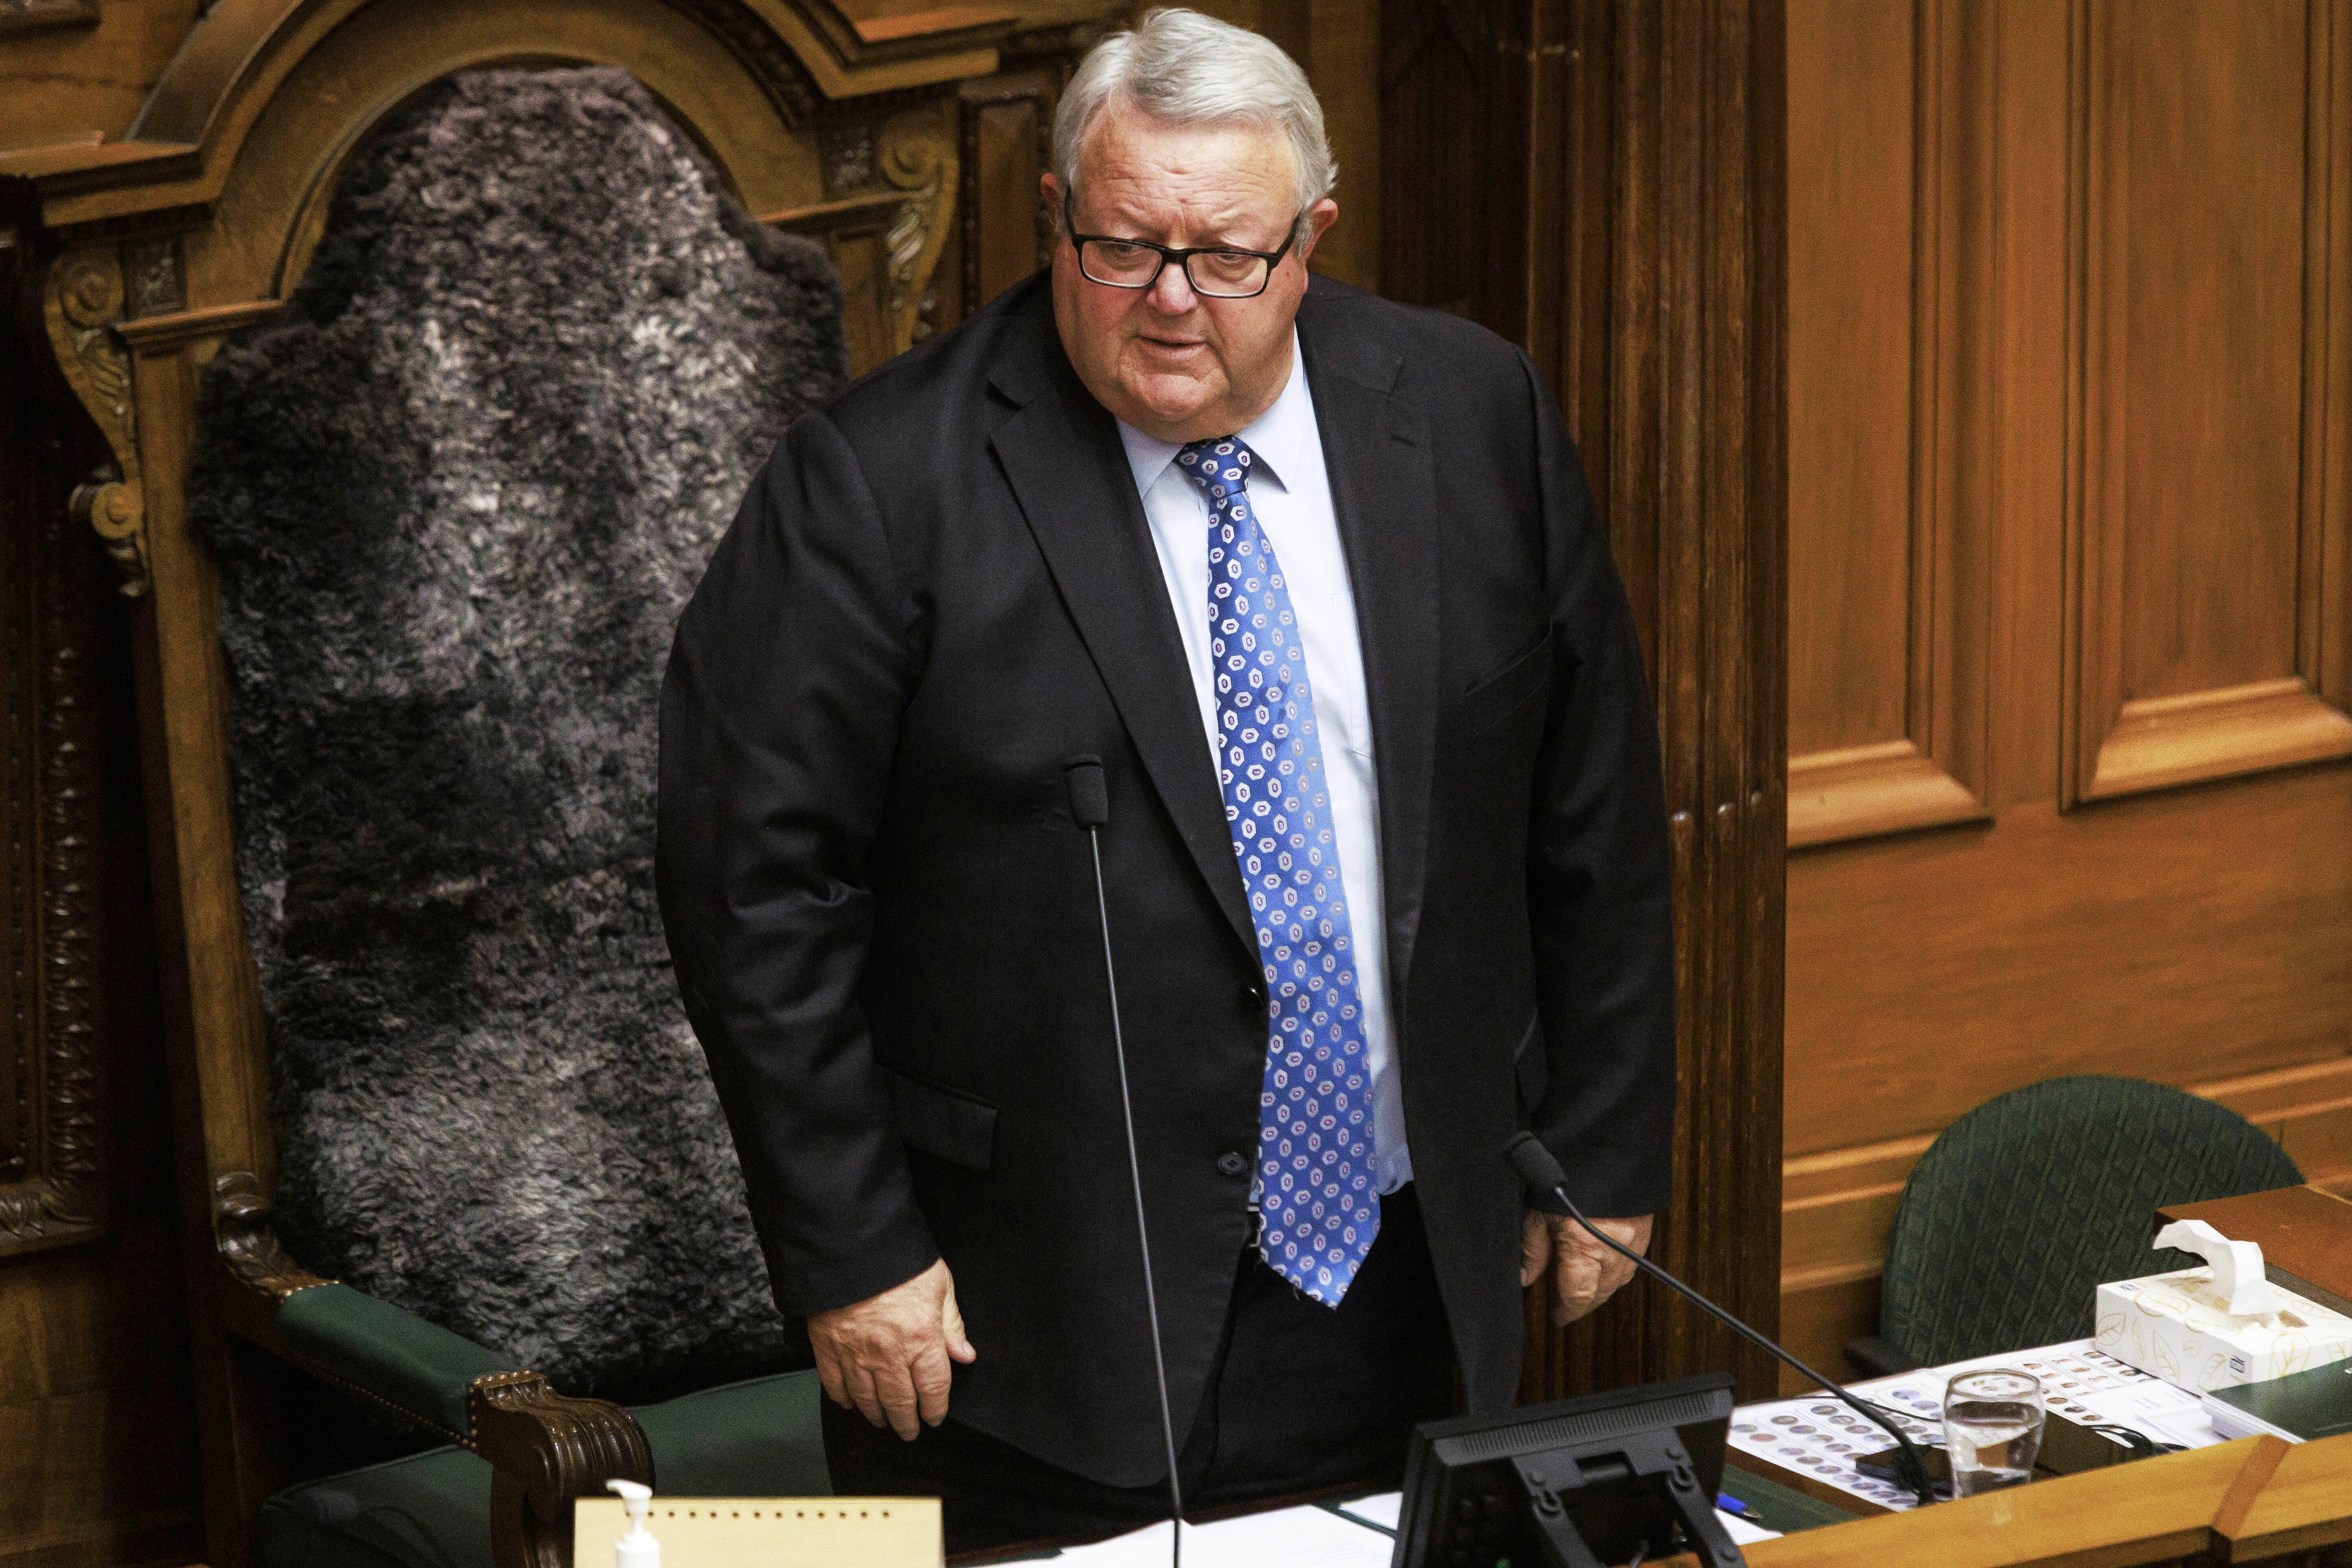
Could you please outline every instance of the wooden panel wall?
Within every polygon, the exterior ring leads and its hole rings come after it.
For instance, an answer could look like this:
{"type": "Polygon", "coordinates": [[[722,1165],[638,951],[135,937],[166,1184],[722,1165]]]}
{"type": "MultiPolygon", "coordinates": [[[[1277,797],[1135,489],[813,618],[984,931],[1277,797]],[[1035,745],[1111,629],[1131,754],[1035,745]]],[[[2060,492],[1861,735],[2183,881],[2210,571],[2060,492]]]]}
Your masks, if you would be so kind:
{"type": "MultiPolygon", "coordinates": [[[[1780,5],[1738,0],[1388,0],[1382,11],[1383,292],[1468,316],[1524,346],[1557,396],[1599,500],[1650,664],[1658,707],[1675,858],[1680,1069],[1675,1198],[1653,1248],[1664,1264],[1768,1331],[1775,1321],[1778,1199],[1785,652],[1784,140],[1780,5]]],[[[1751,1398],[1772,1387],[1772,1363],[1654,1287],[1637,1287],[1563,1334],[1549,1328],[1533,1300],[1523,1397],[1540,1398],[1707,1370],[1737,1368],[1751,1398]]]]}
{"type": "Polygon", "coordinates": [[[2352,526],[2352,5],[2334,0],[1790,0],[1790,840],[1788,979],[1783,1322],[1799,1353],[1822,1357],[1875,1323],[1879,1259],[1902,1178],[1940,1127],[1997,1092],[2070,1072],[2154,1078],[2212,1096],[2274,1131],[2315,1180],[2352,1187],[2352,789],[2347,540],[2352,526]]]}
{"type": "Polygon", "coordinates": [[[19,321],[8,321],[23,253],[0,239],[0,1016],[14,1071],[0,1076],[11,1101],[0,1166],[44,1143],[84,1175],[59,1205],[0,1184],[0,1568],[188,1561],[200,1544],[189,1344],[174,1206],[138,780],[131,740],[130,615],[99,542],[66,516],[66,458],[37,427],[27,390],[42,384],[19,321]]]}
{"type": "Polygon", "coordinates": [[[1286,50],[1307,72],[1324,110],[1327,134],[1340,172],[1335,195],[1341,216],[1318,245],[1312,269],[1361,288],[1380,291],[1382,250],[1381,176],[1382,133],[1379,84],[1381,12],[1379,0],[1190,0],[1191,7],[1263,34],[1286,50]]]}

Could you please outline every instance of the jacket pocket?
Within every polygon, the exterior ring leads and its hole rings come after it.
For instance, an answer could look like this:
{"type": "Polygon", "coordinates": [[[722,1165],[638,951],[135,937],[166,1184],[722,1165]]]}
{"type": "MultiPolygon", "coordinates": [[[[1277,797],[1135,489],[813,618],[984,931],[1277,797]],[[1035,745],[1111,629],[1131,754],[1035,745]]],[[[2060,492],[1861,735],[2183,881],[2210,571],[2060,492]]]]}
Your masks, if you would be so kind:
{"type": "Polygon", "coordinates": [[[1549,1087],[1549,1058],[1544,1045],[1540,1021],[1539,1017],[1530,1020],[1514,1058],[1514,1073],[1523,1121],[1531,1116],[1541,1103],[1549,1087]]]}
{"type": "Polygon", "coordinates": [[[1497,670],[1475,683],[1464,695],[1463,709],[1469,735],[1475,738],[1500,724],[1549,688],[1551,665],[1552,636],[1549,628],[1535,644],[1513,658],[1497,670]]]}
{"type": "Polygon", "coordinates": [[[908,1146],[967,1169],[983,1173],[991,1168],[998,1108],[976,1098],[921,1081],[884,1064],[879,1063],[902,1138],[908,1146]]]}

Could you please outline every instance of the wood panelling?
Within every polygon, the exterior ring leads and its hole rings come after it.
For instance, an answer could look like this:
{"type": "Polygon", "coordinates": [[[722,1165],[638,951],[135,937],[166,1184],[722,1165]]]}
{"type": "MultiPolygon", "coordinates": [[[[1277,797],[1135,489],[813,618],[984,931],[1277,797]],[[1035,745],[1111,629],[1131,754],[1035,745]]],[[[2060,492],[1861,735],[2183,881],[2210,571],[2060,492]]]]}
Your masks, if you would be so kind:
{"type": "Polygon", "coordinates": [[[1984,220],[1989,149],[1979,97],[1986,82],[1982,14],[1948,0],[1908,5],[1845,0],[1794,7],[1790,32],[1791,288],[1790,398],[1805,415],[1790,426],[1790,844],[1801,846],[1971,819],[1986,815],[1987,528],[1981,495],[1986,406],[1970,359],[1982,352],[1990,228],[1984,220]]]}
{"type": "Polygon", "coordinates": [[[10,1048],[37,1051],[17,1124],[50,1120],[55,1135],[104,1141],[86,1206],[112,1215],[110,1226],[46,1227],[38,1207],[6,1206],[0,1218],[45,1248],[0,1256],[0,1568],[59,1568],[186,1561],[200,1544],[190,1355],[173,1200],[138,776],[129,729],[131,611],[97,538],[66,518],[67,477],[92,459],[71,435],[46,428],[37,397],[47,336],[23,309],[16,247],[0,246],[0,668],[11,779],[31,793],[6,814],[16,836],[0,886],[0,929],[32,935],[25,953],[44,974],[0,973],[10,1048]],[[58,1069],[58,1026],[76,1025],[76,1105],[58,1125],[42,1080],[58,1069]],[[79,995],[63,1014],[43,1001],[63,988],[79,995]]]}
{"type": "Polygon", "coordinates": [[[1843,1341],[1875,1326],[1878,1266],[1903,1175],[1943,1125],[2000,1091],[2070,1072],[2136,1075],[2205,1092],[2271,1130],[2316,1182],[2352,1187],[2352,766],[2345,704],[2347,453],[2351,450],[2352,5],[2344,0],[1796,0],[1791,11],[1791,564],[1792,675],[1791,833],[1818,846],[1790,861],[1783,1312],[1791,1345],[1831,1367],[1843,1341]],[[1841,768],[1853,803],[1874,769],[1890,796],[1919,789],[1931,765],[1979,801],[1979,820],[1857,843],[1906,805],[1805,816],[1811,781],[1841,768]],[[1947,731],[1938,689],[1970,717],[1947,731]],[[1906,730],[1887,732],[1899,677],[1906,730]]]}
{"type": "Polygon", "coordinates": [[[2352,1051],[2352,777],[2329,766],[2230,787],[2168,793],[2063,817],[2049,803],[2013,808],[1992,828],[1904,838],[1791,860],[1790,891],[1788,1151],[1793,1157],[1930,1132],[1995,1093],[2067,1072],[2114,1072],[2189,1084],[2275,1069],[2352,1051]]]}
{"type": "Polygon", "coordinates": [[[1311,263],[1313,269],[1363,289],[1381,290],[1383,247],[1381,165],[1383,130],[1379,73],[1382,13],[1378,0],[1191,0],[1192,8],[1260,33],[1286,50],[1306,71],[1324,110],[1327,135],[1340,174],[1334,195],[1341,216],[1318,244],[1311,263]]]}
{"type": "Polygon", "coordinates": [[[199,0],[91,0],[86,4],[36,12],[30,19],[42,25],[0,28],[0,150],[120,138],[204,6],[199,0]]]}
{"type": "Polygon", "coordinates": [[[2347,694],[2329,656],[2345,637],[2351,601],[2324,575],[2352,526],[2352,476],[2345,473],[2343,428],[2352,418],[2352,256],[2340,210],[2352,199],[2352,163],[2340,146],[2352,114],[2352,78],[2339,61],[2349,12],[2327,0],[2099,1],[2077,23],[2083,118],[2074,138],[2080,312],[2075,385],[2082,482],[2069,526],[2074,584],[2068,657],[2070,765],[2062,794],[2070,803],[2352,752],[2347,694]]]}
{"type": "MultiPolygon", "coordinates": [[[[1785,756],[1785,109],[1780,6],[1734,0],[1612,4],[1601,0],[1390,0],[1383,9],[1383,291],[1411,302],[1463,312],[1523,346],[1555,394],[1598,499],[1654,679],[1672,837],[1680,1013],[1675,1197],[1653,1247],[1667,1267],[1768,1331],[1777,1304],[1780,944],[1785,756]]],[[[1630,1289],[1562,1334],[1531,1313],[1522,1395],[1539,1398],[1712,1368],[1736,1367],[1751,1396],[1774,1386],[1770,1361],[1659,1290],[1630,1289]]]]}

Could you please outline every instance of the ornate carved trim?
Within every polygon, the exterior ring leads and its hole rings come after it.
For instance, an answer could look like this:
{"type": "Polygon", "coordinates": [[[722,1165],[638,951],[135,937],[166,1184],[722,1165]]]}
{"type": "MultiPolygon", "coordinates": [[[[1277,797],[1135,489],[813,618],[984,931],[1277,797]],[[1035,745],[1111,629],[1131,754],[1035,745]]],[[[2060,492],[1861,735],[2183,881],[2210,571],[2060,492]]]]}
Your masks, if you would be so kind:
{"type": "Polygon", "coordinates": [[[147,593],[150,580],[144,530],[144,500],[133,409],[130,356],[114,329],[125,314],[126,294],[121,258],[113,245],[101,245],[67,253],[51,267],[44,312],[61,369],[114,452],[115,462],[96,472],[74,492],[70,507],[75,518],[96,530],[124,577],[120,592],[133,597],[147,593]]]}
{"type": "Polygon", "coordinates": [[[805,64],[768,27],[756,20],[749,8],[723,0],[672,0],[673,4],[699,21],[752,69],[782,121],[796,130],[807,124],[821,97],[805,64]]]}
{"type": "Polygon", "coordinates": [[[882,128],[877,161],[881,174],[891,186],[912,193],[891,222],[885,237],[889,270],[888,315],[897,346],[902,349],[929,335],[922,315],[922,300],[947,234],[939,217],[956,198],[959,166],[951,130],[952,103],[944,101],[894,115],[882,128]]]}
{"type": "Polygon", "coordinates": [[[0,1150],[10,1182],[0,1189],[0,1257],[102,1238],[107,1228],[99,979],[101,858],[95,694],[89,662],[94,632],[84,584],[74,566],[77,542],[65,515],[40,508],[32,537],[0,542],[0,574],[24,615],[9,665],[18,671],[16,691],[4,694],[5,807],[13,1038],[20,1054],[14,1065],[16,1147],[0,1150]]]}
{"type": "Polygon", "coordinates": [[[645,1435],[626,1411],[610,1403],[560,1395],[539,1373],[517,1372],[487,1375],[469,1385],[469,1446],[492,1465],[492,1537],[494,1560],[504,1568],[571,1568],[574,1500],[600,1494],[610,1479],[629,1479],[651,1485],[656,1481],[652,1455],[645,1435]]]}
{"type": "Polygon", "coordinates": [[[245,1285],[278,1302],[301,1290],[331,1282],[307,1271],[287,1253],[270,1224],[271,1205],[257,1173],[239,1170],[225,1173],[215,1182],[215,1226],[217,1248],[231,1274],[245,1285]]]}

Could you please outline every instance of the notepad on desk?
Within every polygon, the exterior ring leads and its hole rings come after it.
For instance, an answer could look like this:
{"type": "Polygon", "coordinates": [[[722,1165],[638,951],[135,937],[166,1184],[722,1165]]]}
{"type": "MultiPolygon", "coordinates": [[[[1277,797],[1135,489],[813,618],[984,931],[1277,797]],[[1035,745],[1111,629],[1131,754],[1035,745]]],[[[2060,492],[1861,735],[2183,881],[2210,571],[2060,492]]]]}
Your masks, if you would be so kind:
{"type": "Polygon", "coordinates": [[[2206,1393],[2201,1398],[2216,1432],[2231,1438],[2270,1434],[2297,1443],[2352,1432],[2352,1363],[2341,1362],[2308,1371],[2206,1393]]]}

